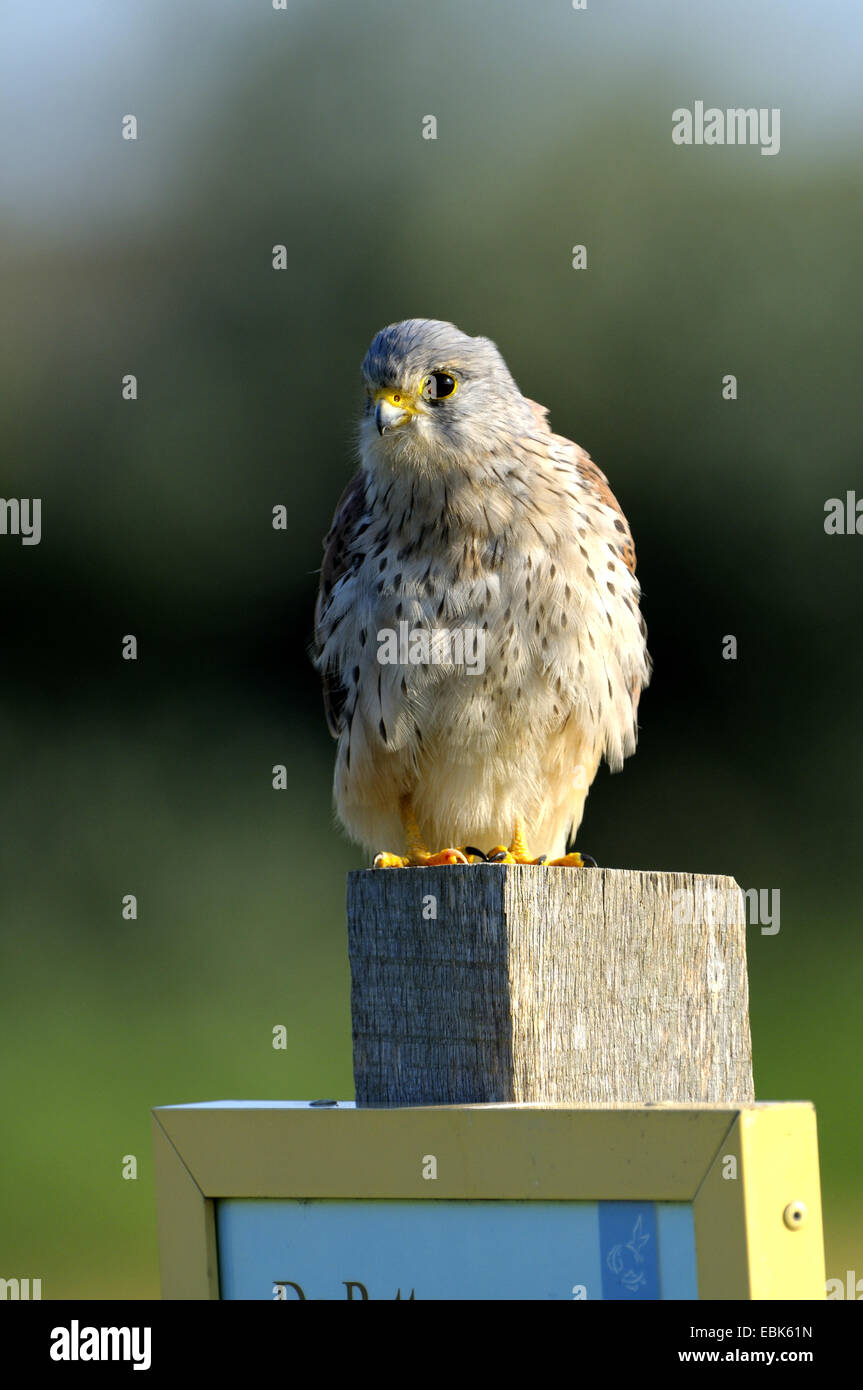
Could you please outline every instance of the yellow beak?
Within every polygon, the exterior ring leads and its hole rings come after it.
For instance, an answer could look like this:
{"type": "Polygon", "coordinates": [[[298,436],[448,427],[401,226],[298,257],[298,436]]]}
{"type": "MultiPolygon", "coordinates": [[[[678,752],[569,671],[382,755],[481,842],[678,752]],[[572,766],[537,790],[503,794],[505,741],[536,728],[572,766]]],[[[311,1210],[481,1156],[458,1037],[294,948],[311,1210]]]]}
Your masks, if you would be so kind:
{"type": "Polygon", "coordinates": [[[377,396],[375,410],[375,421],[379,434],[383,435],[387,431],[398,427],[408,420],[412,412],[403,394],[399,392],[382,392],[377,396]]]}

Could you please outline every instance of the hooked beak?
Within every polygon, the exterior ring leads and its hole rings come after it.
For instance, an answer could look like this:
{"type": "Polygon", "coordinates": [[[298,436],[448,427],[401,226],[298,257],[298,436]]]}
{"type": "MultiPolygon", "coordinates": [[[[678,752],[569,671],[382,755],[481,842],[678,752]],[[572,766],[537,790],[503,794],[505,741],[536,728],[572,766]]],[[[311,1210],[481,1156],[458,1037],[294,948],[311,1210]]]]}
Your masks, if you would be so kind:
{"type": "Polygon", "coordinates": [[[375,422],[380,435],[399,426],[409,419],[410,412],[386,396],[380,396],[375,407],[375,422]]]}

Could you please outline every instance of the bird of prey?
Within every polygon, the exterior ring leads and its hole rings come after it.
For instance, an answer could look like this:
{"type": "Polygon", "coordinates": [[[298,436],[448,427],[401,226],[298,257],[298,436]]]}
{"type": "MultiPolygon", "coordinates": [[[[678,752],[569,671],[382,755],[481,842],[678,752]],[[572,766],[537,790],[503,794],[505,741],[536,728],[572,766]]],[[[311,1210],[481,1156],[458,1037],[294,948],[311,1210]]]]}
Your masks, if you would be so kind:
{"type": "Polygon", "coordinates": [[[366,396],[360,431],[360,467],[343,494],[326,538],[315,617],[313,659],[322,677],[327,721],[337,744],[333,801],[340,821],[382,868],[481,861],[582,865],[582,856],[565,851],[582,818],[585,799],[603,755],[614,772],[635,748],[637,706],[651,670],[630,528],[602,472],[581,447],[551,431],[545,408],[522,395],[494,342],[436,320],[409,318],[377,333],[361,366],[366,396]]]}

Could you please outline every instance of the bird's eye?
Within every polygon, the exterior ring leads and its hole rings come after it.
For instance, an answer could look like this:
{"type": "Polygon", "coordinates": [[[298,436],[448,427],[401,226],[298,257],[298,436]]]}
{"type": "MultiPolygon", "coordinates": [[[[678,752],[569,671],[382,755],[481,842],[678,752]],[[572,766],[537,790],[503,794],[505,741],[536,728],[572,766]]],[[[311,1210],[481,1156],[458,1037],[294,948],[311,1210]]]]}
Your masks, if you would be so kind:
{"type": "Polygon", "coordinates": [[[435,401],[451,396],[456,391],[457,383],[455,378],[446,372],[434,372],[424,380],[421,393],[425,399],[435,401]]]}

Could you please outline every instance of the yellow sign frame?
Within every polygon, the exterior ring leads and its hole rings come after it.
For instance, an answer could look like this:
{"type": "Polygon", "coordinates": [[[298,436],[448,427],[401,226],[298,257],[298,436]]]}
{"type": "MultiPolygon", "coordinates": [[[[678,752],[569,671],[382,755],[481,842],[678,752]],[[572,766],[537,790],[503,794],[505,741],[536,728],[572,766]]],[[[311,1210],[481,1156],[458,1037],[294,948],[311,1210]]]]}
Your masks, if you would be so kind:
{"type": "Polygon", "coordinates": [[[235,1102],[159,1107],[152,1111],[162,1293],[165,1299],[219,1299],[215,1204],[221,1198],[290,1198],[455,1200],[617,1200],[690,1202],[693,1208],[700,1300],[825,1299],[825,1273],[815,1111],[810,1102],[590,1107],[516,1104],[358,1109],[351,1103],[323,1107],[305,1102],[235,1102]],[[438,1176],[432,1184],[422,1178],[422,1158],[434,1153],[438,1176]]]}

